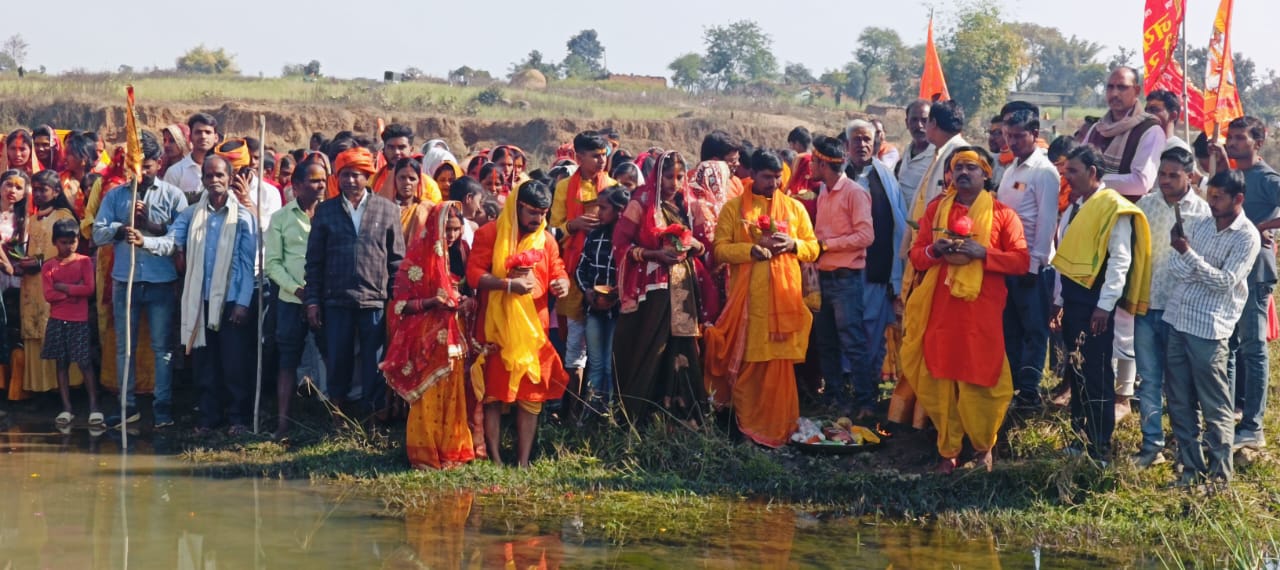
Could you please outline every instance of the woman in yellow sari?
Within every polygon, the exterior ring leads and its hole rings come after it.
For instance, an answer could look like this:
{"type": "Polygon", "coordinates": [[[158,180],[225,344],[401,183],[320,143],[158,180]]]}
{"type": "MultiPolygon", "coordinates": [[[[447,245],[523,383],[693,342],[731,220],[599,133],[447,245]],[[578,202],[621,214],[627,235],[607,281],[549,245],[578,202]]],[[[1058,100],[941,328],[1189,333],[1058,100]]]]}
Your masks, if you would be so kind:
{"type": "Polygon", "coordinates": [[[459,202],[448,201],[432,207],[424,227],[410,237],[407,255],[398,272],[389,322],[392,332],[384,361],[380,366],[390,387],[411,405],[406,430],[406,447],[411,465],[415,468],[443,469],[467,463],[476,458],[468,420],[467,389],[465,360],[469,344],[465,315],[474,311],[475,303],[464,281],[468,248],[460,238],[465,223],[459,202]]]}
{"type": "Polygon", "coordinates": [[[419,161],[412,158],[402,158],[394,165],[392,170],[395,202],[400,206],[402,230],[408,246],[411,239],[419,233],[423,228],[433,203],[426,195],[426,186],[419,161]]]}

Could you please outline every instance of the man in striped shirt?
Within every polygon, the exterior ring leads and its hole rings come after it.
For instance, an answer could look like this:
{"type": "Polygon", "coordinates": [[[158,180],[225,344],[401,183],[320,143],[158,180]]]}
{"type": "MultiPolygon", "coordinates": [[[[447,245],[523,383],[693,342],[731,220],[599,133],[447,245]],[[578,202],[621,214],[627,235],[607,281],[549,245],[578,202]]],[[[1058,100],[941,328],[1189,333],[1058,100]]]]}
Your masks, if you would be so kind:
{"type": "Polygon", "coordinates": [[[1171,278],[1185,285],[1176,291],[1165,312],[1164,321],[1170,325],[1165,378],[1171,424],[1178,443],[1179,460],[1184,470],[1178,483],[1190,486],[1206,476],[1216,482],[1227,482],[1231,479],[1234,430],[1232,385],[1228,378],[1229,340],[1244,309],[1249,293],[1247,280],[1261,247],[1260,235],[1243,212],[1245,193],[1245,176],[1238,171],[1222,171],[1209,180],[1208,200],[1212,217],[1189,217],[1183,227],[1174,226],[1170,244],[1176,252],[1170,262],[1171,278]],[[1203,446],[1198,412],[1204,416],[1203,446]],[[1204,448],[1208,449],[1208,464],[1205,459],[1204,448]]]}

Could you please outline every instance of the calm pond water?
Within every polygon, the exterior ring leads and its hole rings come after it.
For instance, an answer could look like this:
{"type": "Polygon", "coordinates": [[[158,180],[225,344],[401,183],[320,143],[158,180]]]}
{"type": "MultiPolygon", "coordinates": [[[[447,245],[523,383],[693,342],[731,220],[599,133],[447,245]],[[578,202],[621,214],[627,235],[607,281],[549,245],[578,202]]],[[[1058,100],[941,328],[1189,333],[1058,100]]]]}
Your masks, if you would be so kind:
{"type": "Polygon", "coordinates": [[[189,465],[175,457],[156,453],[145,438],[131,438],[130,453],[125,457],[109,435],[94,437],[82,429],[68,435],[11,429],[0,436],[0,569],[171,569],[187,570],[295,568],[672,568],[1069,568],[1126,567],[1133,563],[1073,557],[1030,549],[1008,549],[989,541],[962,541],[919,529],[873,528],[852,521],[820,522],[794,510],[762,507],[739,510],[726,531],[691,541],[640,541],[620,546],[582,540],[579,521],[522,521],[480,504],[469,494],[443,496],[423,512],[405,517],[388,516],[379,501],[353,498],[334,486],[304,482],[257,479],[213,479],[191,475],[189,465]]]}

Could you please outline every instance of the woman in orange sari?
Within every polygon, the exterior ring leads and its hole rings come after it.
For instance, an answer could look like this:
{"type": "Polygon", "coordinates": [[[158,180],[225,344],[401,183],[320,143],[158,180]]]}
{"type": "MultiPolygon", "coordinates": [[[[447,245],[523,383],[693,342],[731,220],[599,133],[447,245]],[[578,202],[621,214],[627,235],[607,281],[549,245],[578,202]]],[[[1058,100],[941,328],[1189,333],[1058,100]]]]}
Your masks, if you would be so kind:
{"type": "Polygon", "coordinates": [[[390,387],[411,405],[406,431],[406,447],[411,465],[415,468],[443,469],[467,463],[476,457],[468,421],[467,389],[465,360],[469,345],[464,316],[474,311],[475,303],[464,281],[468,248],[461,238],[464,223],[460,203],[450,201],[433,206],[424,228],[410,238],[408,252],[397,274],[392,313],[387,316],[392,333],[384,362],[380,366],[390,387]]]}

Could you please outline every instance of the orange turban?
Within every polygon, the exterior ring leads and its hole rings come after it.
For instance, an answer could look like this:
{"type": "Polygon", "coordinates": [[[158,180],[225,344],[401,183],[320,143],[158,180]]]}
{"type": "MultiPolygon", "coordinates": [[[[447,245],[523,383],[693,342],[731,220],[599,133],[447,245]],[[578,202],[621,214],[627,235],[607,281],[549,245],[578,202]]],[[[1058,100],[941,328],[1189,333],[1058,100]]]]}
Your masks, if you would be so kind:
{"type": "Polygon", "coordinates": [[[231,166],[233,171],[250,166],[251,162],[251,157],[248,146],[243,138],[239,139],[232,139],[225,141],[215,148],[215,154],[225,159],[231,166]]]}
{"type": "Polygon", "coordinates": [[[950,166],[962,163],[975,164],[985,173],[987,177],[991,177],[994,170],[984,157],[975,151],[971,150],[965,150],[956,152],[952,155],[950,166]]]}
{"type": "Polygon", "coordinates": [[[355,168],[359,171],[363,172],[367,175],[372,176],[376,171],[374,158],[370,151],[362,147],[358,147],[344,151],[335,158],[333,171],[335,175],[347,168],[355,168]]]}

